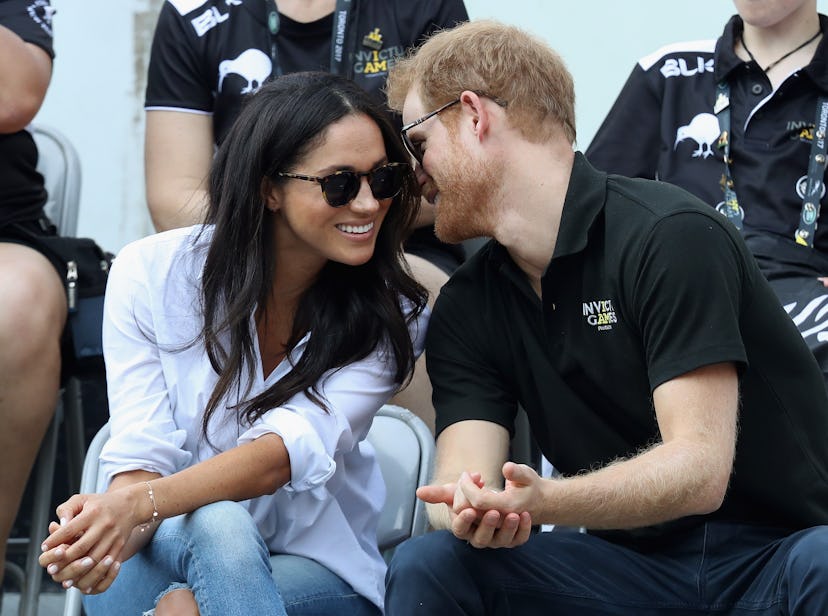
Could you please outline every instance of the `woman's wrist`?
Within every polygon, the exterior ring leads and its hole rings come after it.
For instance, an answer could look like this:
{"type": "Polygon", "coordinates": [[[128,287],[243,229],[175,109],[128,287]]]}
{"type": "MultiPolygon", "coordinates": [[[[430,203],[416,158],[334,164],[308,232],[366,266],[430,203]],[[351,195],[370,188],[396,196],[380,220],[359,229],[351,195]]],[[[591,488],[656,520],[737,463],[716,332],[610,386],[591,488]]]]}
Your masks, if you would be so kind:
{"type": "Polygon", "coordinates": [[[146,522],[139,524],[138,528],[142,532],[147,530],[160,521],[159,513],[157,507],[154,489],[150,481],[143,481],[147,489],[147,496],[152,506],[152,511],[151,515],[146,522]]]}
{"type": "Polygon", "coordinates": [[[156,521],[160,521],[160,515],[158,514],[156,496],[152,484],[146,481],[140,481],[124,488],[129,493],[130,513],[130,522],[132,527],[145,530],[151,526],[152,522],[156,521]],[[150,490],[152,490],[152,496],[150,496],[150,490]]]}

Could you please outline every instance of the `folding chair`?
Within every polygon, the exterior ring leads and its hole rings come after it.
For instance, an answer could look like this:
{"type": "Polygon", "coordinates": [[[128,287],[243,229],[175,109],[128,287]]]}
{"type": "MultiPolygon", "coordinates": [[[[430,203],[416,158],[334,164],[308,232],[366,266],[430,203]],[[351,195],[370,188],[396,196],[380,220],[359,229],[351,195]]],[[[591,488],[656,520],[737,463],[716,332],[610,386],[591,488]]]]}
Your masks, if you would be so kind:
{"type": "Polygon", "coordinates": [[[416,489],[429,482],[433,469],[435,450],[434,438],[424,422],[407,409],[392,405],[385,405],[380,410],[374,420],[367,438],[374,447],[387,490],[386,501],[380,518],[378,532],[378,543],[380,550],[388,556],[391,549],[409,537],[423,534],[427,527],[427,517],[424,503],[415,497],[416,489]]]}
{"type": "MultiPolygon", "coordinates": [[[[387,554],[406,538],[424,533],[428,527],[424,504],[415,497],[416,488],[427,483],[433,469],[435,446],[431,432],[423,421],[407,409],[391,405],[385,405],[378,411],[367,438],[376,450],[378,460],[387,488],[386,502],[380,517],[378,532],[378,543],[380,550],[387,554]]],[[[99,474],[99,457],[102,449],[109,436],[109,425],[105,424],[91,442],[84,462],[80,488],[81,493],[102,492],[104,477],[99,474]]],[[[71,587],[66,594],[63,616],[81,616],[81,592],[71,587]]]]}
{"type": "MultiPolygon", "coordinates": [[[[68,474],[71,487],[78,484],[85,446],[83,435],[83,418],[80,399],[80,381],[71,377],[65,385],[54,416],[42,443],[33,471],[34,485],[30,533],[28,538],[9,538],[8,551],[26,550],[25,573],[15,563],[6,563],[6,568],[11,576],[18,579],[20,590],[19,616],[36,616],[43,572],[38,563],[41,543],[46,534],[51,506],[51,500],[58,445],[58,428],[65,419],[68,460],[68,474]]],[[[69,140],[55,129],[40,125],[29,128],[37,145],[39,154],[38,171],[44,176],[48,197],[45,212],[56,225],[61,235],[72,236],[76,234],[79,204],[81,169],[78,155],[69,140]]]]}

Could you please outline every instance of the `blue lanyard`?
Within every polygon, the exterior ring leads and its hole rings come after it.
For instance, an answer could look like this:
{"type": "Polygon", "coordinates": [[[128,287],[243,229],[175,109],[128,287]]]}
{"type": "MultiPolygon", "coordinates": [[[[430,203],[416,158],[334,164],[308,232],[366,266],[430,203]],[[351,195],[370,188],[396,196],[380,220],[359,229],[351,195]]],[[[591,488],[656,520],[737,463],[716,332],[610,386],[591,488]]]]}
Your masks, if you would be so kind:
{"type": "MultiPolygon", "coordinates": [[[[331,38],[330,72],[352,78],[350,57],[355,46],[355,29],[352,22],[357,10],[357,0],[337,0],[333,18],[333,24],[331,38]]],[[[279,15],[273,0],[264,0],[268,7],[267,22],[270,35],[270,52],[272,64],[272,75],[277,77],[283,74],[279,60],[276,39],[280,25],[279,15]]]]}
{"type": "MultiPolygon", "coordinates": [[[[815,119],[810,151],[806,186],[803,192],[802,205],[798,227],[794,235],[796,243],[812,249],[820,211],[820,199],[822,194],[828,144],[825,139],[828,128],[828,98],[820,97],[817,102],[815,119]]],[[[721,183],[724,194],[724,207],[722,212],[738,229],[742,230],[744,213],[738,202],[731,169],[732,160],[730,144],[731,124],[730,101],[730,86],[725,80],[717,85],[716,99],[713,110],[719,121],[720,134],[717,146],[722,150],[725,168],[721,183]]]]}

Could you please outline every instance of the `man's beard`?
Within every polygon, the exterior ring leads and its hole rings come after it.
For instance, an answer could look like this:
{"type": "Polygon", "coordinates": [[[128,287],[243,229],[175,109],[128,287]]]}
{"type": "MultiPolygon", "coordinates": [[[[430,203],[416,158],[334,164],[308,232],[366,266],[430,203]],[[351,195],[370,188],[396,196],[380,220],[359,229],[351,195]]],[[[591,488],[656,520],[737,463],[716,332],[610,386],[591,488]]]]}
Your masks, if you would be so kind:
{"type": "Polygon", "coordinates": [[[438,238],[444,242],[457,243],[472,238],[492,235],[488,220],[493,196],[498,193],[503,172],[503,163],[492,161],[485,163],[467,158],[463,150],[452,139],[452,168],[443,168],[438,186],[439,194],[434,229],[438,238]]]}

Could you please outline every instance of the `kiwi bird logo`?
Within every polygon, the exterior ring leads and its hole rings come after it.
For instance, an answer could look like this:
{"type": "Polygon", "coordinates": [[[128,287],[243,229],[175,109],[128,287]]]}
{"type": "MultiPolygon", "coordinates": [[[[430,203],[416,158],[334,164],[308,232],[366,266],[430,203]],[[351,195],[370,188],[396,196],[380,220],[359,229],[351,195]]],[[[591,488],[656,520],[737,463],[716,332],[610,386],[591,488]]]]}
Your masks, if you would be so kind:
{"type": "Polygon", "coordinates": [[[262,51],[252,48],[243,52],[234,59],[223,60],[219,65],[219,74],[218,91],[221,92],[224,78],[232,73],[238,75],[247,81],[247,85],[241,89],[240,93],[245,94],[256,91],[271,74],[272,68],[271,59],[262,51]]]}
{"type": "Polygon", "coordinates": [[[697,115],[686,125],[679,127],[676,133],[676,140],[674,146],[674,151],[679,143],[689,138],[694,140],[698,147],[693,153],[693,157],[701,157],[706,158],[714,154],[712,144],[717,141],[720,134],[720,129],[718,120],[715,115],[708,113],[702,113],[697,115]]]}

